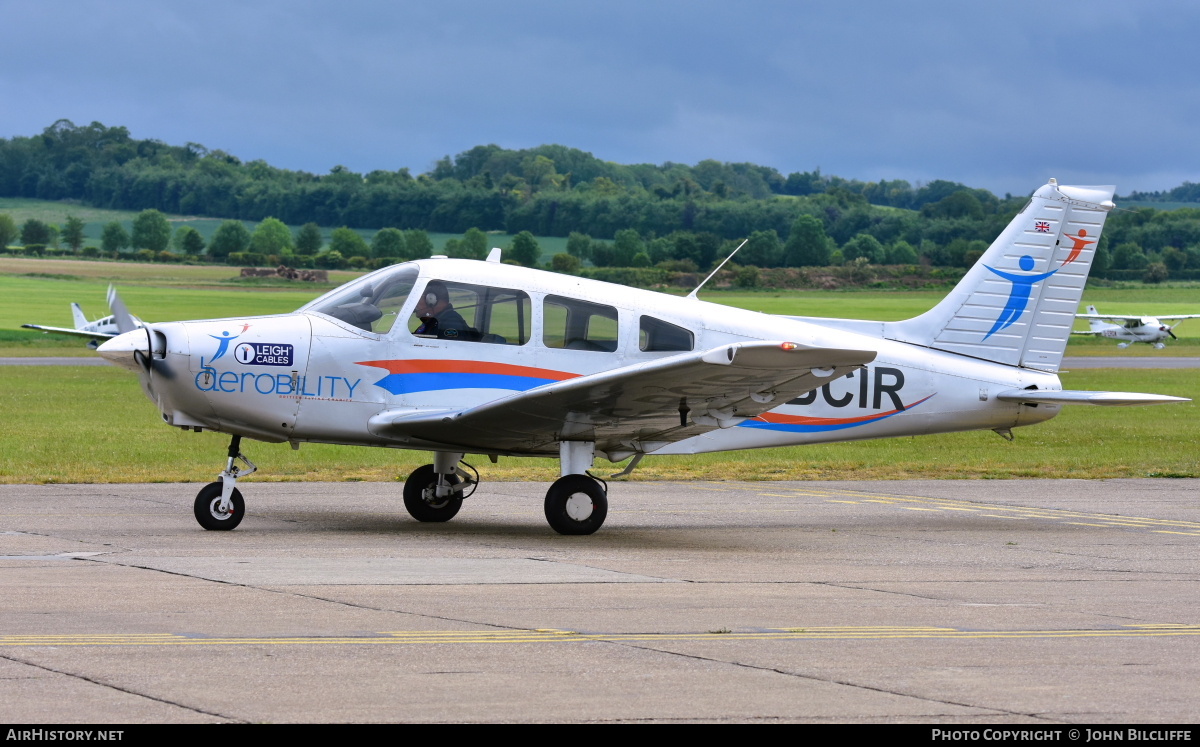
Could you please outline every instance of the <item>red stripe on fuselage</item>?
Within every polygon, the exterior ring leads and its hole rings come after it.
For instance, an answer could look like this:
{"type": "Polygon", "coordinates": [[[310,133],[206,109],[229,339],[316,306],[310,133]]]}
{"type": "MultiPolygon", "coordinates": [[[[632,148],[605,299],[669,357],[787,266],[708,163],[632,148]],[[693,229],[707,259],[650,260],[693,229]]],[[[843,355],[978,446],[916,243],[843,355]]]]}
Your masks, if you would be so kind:
{"type": "Polygon", "coordinates": [[[463,360],[380,360],[359,362],[358,365],[383,368],[393,374],[436,373],[473,373],[524,377],[557,380],[565,380],[578,377],[579,374],[548,369],[508,364],[463,360]]]}
{"type": "Polygon", "coordinates": [[[833,418],[789,415],[772,412],[763,413],[756,419],[764,422],[797,425],[829,425],[858,423],[872,421],[911,409],[929,399],[932,394],[904,408],[849,418],[833,418]]]}

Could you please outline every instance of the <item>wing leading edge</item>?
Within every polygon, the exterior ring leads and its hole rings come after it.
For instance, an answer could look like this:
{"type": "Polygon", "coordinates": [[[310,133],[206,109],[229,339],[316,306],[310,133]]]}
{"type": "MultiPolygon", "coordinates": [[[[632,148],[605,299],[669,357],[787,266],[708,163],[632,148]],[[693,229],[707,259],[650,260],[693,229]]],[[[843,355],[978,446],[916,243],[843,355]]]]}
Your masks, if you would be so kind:
{"type": "Polygon", "coordinates": [[[97,332],[78,329],[53,327],[41,325],[29,324],[21,324],[22,328],[26,328],[51,333],[68,335],[87,338],[101,341],[112,339],[115,335],[97,332]]]}
{"type": "Polygon", "coordinates": [[[447,445],[478,453],[557,454],[559,441],[592,441],[611,457],[618,454],[649,453],[665,445],[752,418],[875,360],[876,351],[817,348],[782,341],[730,344],[699,353],[689,353],[557,382],[458,411],[387,410],[369,419],[369,429],[378,436],[404,442],[419,441],[447,445]]]}

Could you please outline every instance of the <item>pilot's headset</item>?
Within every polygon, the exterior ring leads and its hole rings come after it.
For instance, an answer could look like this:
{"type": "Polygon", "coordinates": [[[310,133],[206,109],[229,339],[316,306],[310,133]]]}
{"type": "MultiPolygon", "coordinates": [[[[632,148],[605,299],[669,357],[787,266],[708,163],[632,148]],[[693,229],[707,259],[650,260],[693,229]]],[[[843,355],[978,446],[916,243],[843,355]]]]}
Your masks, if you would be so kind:
{"type": "Polygon", "coordinates": [[[426,285],[424,293],[424,300],[427,307],[431,308],[437,305],[440,300],[448,300],[448,292],[444,284],[438,281],[432,281],[426,285]]]}

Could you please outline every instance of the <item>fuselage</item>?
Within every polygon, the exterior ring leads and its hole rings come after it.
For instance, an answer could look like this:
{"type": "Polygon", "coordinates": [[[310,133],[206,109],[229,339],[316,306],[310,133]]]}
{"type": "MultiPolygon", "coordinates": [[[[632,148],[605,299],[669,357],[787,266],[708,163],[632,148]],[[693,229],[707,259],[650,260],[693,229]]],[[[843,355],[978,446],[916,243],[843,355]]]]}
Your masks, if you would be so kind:
{"type": "Polygon", "coordinates": [[[1101,322],[1093,320],[1090,325],[1092,331],[1106,338],[1151,344],[1167,340],[1170,336],[1170,327],[1162,323],[1158,318],[1144,317],[1137,319],[1130,319],[1123,325],[1101,322]]]}
{"type": "Polygon", "coordinates": [[[398,443],[372,433],[366,424],[377,413],[399,409],[459,410],[557,381],[736,342],[787,341],[818,348],[851,348],[878,352],[873,362],[755,418],[662,447],[659,454],[692,453],[983,429],[1004,429],[1045,421],[1059,412],[1056,405],[1028,406],[994,399],[999,391],[1029,388],[1060,390],[1056,374],[990,362],[818,324],[498,263],[434,258],[385,268],[337,289],[292,314],[156,324],[109,341],[101,353],[142,373],[143,387],[168,424],[189,429],[215,430],[267,441],[312,442],[439,449],[453,444],[398,443]],[[431,279],[450,285],[457,310],[472,327],[451,336],[418,336],[413,312],[431,279]]]}

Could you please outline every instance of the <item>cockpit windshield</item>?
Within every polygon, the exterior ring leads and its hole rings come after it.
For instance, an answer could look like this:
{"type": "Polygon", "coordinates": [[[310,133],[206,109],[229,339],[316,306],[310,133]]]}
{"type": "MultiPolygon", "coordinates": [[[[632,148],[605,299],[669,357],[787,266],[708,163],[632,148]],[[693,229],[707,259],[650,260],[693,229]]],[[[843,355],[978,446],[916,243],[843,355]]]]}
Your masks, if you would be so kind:
{"type": "Polygon", "coordinates": [[[299,312],[318,312],[335,318],[368,332],[384,334],[390,331],[418,278],[418,268],[411,264],[400,264],[381,269],[333,290],[301,308],[299,312]]]}

